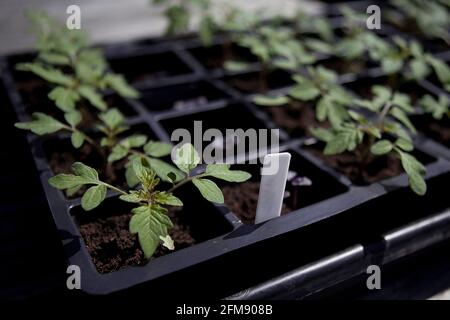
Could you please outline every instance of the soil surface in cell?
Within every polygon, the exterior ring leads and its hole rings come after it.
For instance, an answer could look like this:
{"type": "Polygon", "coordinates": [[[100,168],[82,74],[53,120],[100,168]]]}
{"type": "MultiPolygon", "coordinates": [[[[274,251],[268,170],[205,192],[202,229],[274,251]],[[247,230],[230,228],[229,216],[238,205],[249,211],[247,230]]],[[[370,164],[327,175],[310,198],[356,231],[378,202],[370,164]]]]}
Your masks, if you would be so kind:
{"type": "Polygon", "coordinates": [[[314,108],[310,105],[300,102],[293,102],[288,105],[272,107],[261,107],[269,113],[273,121],[277,126],[286,130],[291,137],[302,137],[308,134],[311,128],[322,127],[326,127],[327,124],[318,122],[316,119],[314,108]]]}
{"type": "MultiPolygon", "coordinates": [[[[48,159],[50,167],[54,174],[71,173],[71,168],[74,162],[81,162],[89,166],[96,168],[102,181],[121,187],[125,187],[127,186],[125,178],[125,164],[126,160],[117,161],[112,164],[106,162],[106,160],[102,160],[102,155],[92,145],[85,143],[78,149],[70,148],[61,148],[60,152],[53,148],[48,154],[48,159]]],[[[79,191],[74,194],[66,197],[71,198],[81,197],[86,190],[84,186],[79,191]]]]}
{"type": "MultiPolygon", "coordinates": [[[[238,185],[226,186],[222,188],[225,200],[225,204],[243,223],[250,224],[254,223],[256,214],[256,210],[258,201],[260,182],[254,182],[248,181],[250,182],[245,182],[238,185]]],[[[283,203],[281,215],[286,214],[293,211],[290,207],[283,203]]]]}
{"type": "MultiPolygon", "coordinates": [[[[94,221],[89,222],[79,225],[80,232],[85,242],[87,249],[91,256],[93,262],[97,269],[101,273],[108,273],[116,271],[128,266],[140,266],[146,264],[148,261],[140,247],[137,235],[129,233],[129,224],[132,214],[128,212],[104,218],[99,218],[94,221]]],[[[175,251],[181,249],[194,245],[198,241],[192,236],[190,228],[180,217],[182,213],[180,209],[169,208],[169,214],[174,226],[169,232],[175,243],[175,251]]],[[[151,259],[174,252],[160,245],[151,259]]]]}
{"type": "Polygon", "coordinates": [[[351,181],[357,185],[368,185],[389,178],[397,176],[403,173],[401,162],[398,158],[392,155],[377,157],[372,157],[365,166],[362,166],[359,155],[360,149],[353,153],[346,152],[341,154],[326,156],[322,153],[322,150],[315,147],[309,147],[308,150],[316,156],[321,159],[329,166],[346,175],[351,181]]]}

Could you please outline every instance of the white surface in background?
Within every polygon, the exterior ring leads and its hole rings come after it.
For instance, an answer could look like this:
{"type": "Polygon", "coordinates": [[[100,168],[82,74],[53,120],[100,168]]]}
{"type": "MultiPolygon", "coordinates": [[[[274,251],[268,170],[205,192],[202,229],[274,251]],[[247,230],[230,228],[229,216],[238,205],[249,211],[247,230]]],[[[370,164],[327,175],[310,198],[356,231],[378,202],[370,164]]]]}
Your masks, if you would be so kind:
{"type": "MultiPolygon", "coordinates": [[[[37,8],[46,10],[51,14],[63,21],[67,18],[66,10],[67,6],[74,4],[81,6],[82,16],[82,28],[88,30],[92,43],[101,43],[122,41],[143,38],[160,34],[165,28],[165,21],[161,14],[161,9],[150,5],[150,0],[16,0],[1,0],[0,5],[0,54],[11,53],[28,49],[33,46],[33,37],[30,33],[29,26],[23,14],[25,8],[37,8]]],[[[272,15],[282,14],[287,15],[293,15],[300,6],[308,11],[317,12],[319,7],[315,4],[310,3],[306,0],[218,0],[218,2],[233,4],[243,9],[252,10],[263,7],[268,8],[268,12],[272,15]]],[[[220,9],[216,9],[217,13],[220,14],[220,9]]]]}

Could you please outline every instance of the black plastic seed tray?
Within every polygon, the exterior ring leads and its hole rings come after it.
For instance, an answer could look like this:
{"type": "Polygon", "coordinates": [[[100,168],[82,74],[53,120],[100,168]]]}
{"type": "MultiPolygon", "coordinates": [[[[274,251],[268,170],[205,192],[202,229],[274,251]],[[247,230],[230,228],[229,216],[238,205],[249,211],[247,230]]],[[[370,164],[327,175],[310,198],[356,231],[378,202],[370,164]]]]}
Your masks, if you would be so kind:
{"type": "MultiPolygon", "coordinates": [[[[368,234],[375,236],[394,222],[404,225],[433,213],[425,208],[435,202],[447,206],[446,196],[439,191],[447,183],[450,170],[450,159],[443,147],[422,135],[416,142],[417,155],[427,166],[427,181],[431,195],[422,198],[414,195],[409,189],[406,174],[364,186],[354,184],[346,177],[327,166],[310,151],[314,147],[309,139],[293,137],[281,129],[282,150],[291,152],[293,156],[290,169],[312,181],[311,187],[301,190],[292,212],[262,224],[243,223],[227,206],[216,206],[204,202],[190,189],[182,190],[190,201],[186,201],[183,210],[199,244],[150,260],[145,266],[127,267],[116,272],[100,274],[94,265],[79,230],[79,223],[86,218],[80,207],[80,198],[67,199],[63,193],[50,187],[46,181],[52,176],[51,153],[69,143],[64,133],[43,138],[26,134],[51,211],[65,248],[69,264],[79,265],[83,271],[83,291],[93,294],[106,294],[167,278],[196,267],[200,271],[206,265],[215,267],[210,275],[204,275],[205,279],[223,270],[221,266],[246,263],[264,262],[264,247],[277,251],[277,245],[289,246],[295,253],[274,253],[285,265],[255,274],[249,270],[243,271],[240,277],[225,276],[229,283],[214,287],[219,298],[233,293],[249,284],[255,284],[288,270],[295,261],[296,266],[307,264],[361,242],[368,234]],[[374,218],[379,229],[372,229],[369,220],[374,218]],[[417,208],[423,208],[414,215],[405,214],[417,208]],[[305,256],[301,259],[292,258],[292,254],[305,256]],[[337,238],[323,239],[327,233],[337,238]],[[393,205],[392,212],[385,207],[393,205]],[[247,281],[242,281],[244,275],[248,276],[247,281]],[[330,232],[339,224],[335,232],[330,232]],[[299,242],[292,242],[299,237],[299,242]]],[[[140,90],[142,97],[137,101],[110,97],[127,116],[127,122],[135,132],[143,132],[156,139],[168,141],[173,130],[180,128],[191,130],[193,121],[202,120],[205,128],[232,128],[277,128],[266,112],[250,103],[249,97],[253,92],[239,89],[230,78],[248,80],[259,67],[256,63],[249,72],[232,74],[208,67],[199,52],[203,50],[196,39],[184,39],[177,41],[128,43],[105,48],[112,69],[121,73],[140,90]]],[[[14,64],[31,56],[5,57],[2,78],[19,121],[29,120],[31,111],[39,107],[30,102],[20,89],[20,81],[30,81],[26,76],[14,70],[14,64]]],[[[92,217],[102,217],[118,210],[128,210],[127,206],[119,201],[116,194],[109,192],[103,208],[88,214],[92,217]]],[[[289,83],[289,73],[274,74],[271,90],[283,90],[289,83]]],[[[349,265],[349,254],[335,256],[332,261],[335,267],[349,265]]],[[[259,182],[259,166],[241,165],[253,173],[253,182],[259,182]]],[[[341,80],[349,85],[361,77],[355,75],[344,75],[341,80]]],[[[200,292],[211,284],[204,283],[195,289],[200,292]]],[[[312,269],[307,276],[315,276],[312,269]]]]}

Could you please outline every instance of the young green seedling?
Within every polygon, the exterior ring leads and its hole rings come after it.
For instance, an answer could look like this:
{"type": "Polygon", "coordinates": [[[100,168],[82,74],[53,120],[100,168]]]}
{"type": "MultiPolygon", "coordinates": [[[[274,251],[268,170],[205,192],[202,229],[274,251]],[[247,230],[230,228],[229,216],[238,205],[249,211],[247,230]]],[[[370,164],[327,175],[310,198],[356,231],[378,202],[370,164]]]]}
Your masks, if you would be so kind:
{"type": "Polygon", "coordinates": [[[409,178],[409,185],[415,193],[422,195],[426,193],[426,184],[424,178],[427,169],[411,154],[414,148],[411,137],[416,131],[408,117],[414,110],[410,103],[409,96],[397,92],[393,93],[389,88],[375,85],[372,89],[374,96],[372,100],[354,100],[357,105],[374,113],[375,117],[366,117],[361,110],[349,110],[350,119],[345,121],[339,126],[330,129],[318,128],[311,131],[315,136],[326,143],[323,153],[328,156],[347,152],[356,153],[360,167],[360,174],[362,175],[366,167],[374,157],[392,154],[399,158],[403,167],[409,178]]]}
{"type": "MultiPolygon", "coordinates": [[[[310,65],[316,61],[314,55],[310,54],[303,44],[303,43],[294,37],[294,33],[290,30],[283,27],[276,27],[268,25],[256,26],[254,32],[239,34],[235,37],[235,42],[240,46],[249,49],[250,52],[257,57],[261,65],[260,82],[260,91],[263,92],[267,91],[267,76],[270,70],[274,68],[278,68],[286,70],[293,70],[297,71],[302,67],[306,65],[310,65]]],[[[229,61],[226,65],[226,69],[235,71],[243,65],[235,61],[229,61]]]]}
{"type": "Polygon", "coordinates": [[[36,30],[38,39],[37,48],[39,52],[38,57],[34,62],[20,63],[15,67],[19,70],[31,72],[48,82],[53,88],[48,95],[49,99],[55,102],[56,106],[64,112],[76,110],[77,103],[82,99],[86,99],[91,105],[102,111],[107,110],[107,105],[103,98],[102,92],[107,89],[111,89],[123,97],[138,98],[138,92],[128,84],[123,76],[109,71],[107,63],[100,50],[89,48],[86,39],[86,35],[78,30],[70,30],[60,24],[43,12],[33,11],[28,14],[36,30]]]}
{"type": "MultiPolygon", "coordinates": [[[[423,35],[431,39],[441,39],[450,45],[450,35],[449,31],[450,25],[450,14],[449,12],[450,4],[447,0],[440,1],[412,0],[391,0],[390,2],[395,8],[406,16],[406,21],[404,21],[404,25],[409,27],[413,26],[423,35]]],[[[402,21],[397,12],[388,12],[387,19],[397,25],[398,21],[402,21]]]]}
{"type": "Polygon", "coordinates": [[[450,100],[448,96],[444,94],[440,94],[437,99],[433,96],[428,94],[422,97],[419,101],[419,106],[421,106],[425,112],[432,115],[435,120],[441,120],[445,117],[450,118],[450,100]]]}
{"type": "Polygon", "coordinates": [[[390,50],[390,45],[387,40],[386,40],[372,30],[367,29],[366,25],[365,25],[367,17],[365,14],[361,14],[348,7],[343,7],[341,10],[345,20],[343,29],[344,33],[344,37],[338,40],[333,52],[334,54],[347,60],[353,61],[357,59],[365,61],[365,55],[369,56],[374,61],[382,61],[386,52],[390,50]]]}
{"type": "Polygon", "coordinates": [[[217,29],[217,24],[211,10],[211,0],[152,0],[152,3],[157,5],[164,6],[164,13],[167,19],[168,23],[166,30],[166,34],[170,36],[187,33],[189,30],[190,25],[193,19],[194,13],[199,13],[200,17],[199,26],[199,32],[200,38],[205,46],[211,45],[215,33],[217,29]]]}
{"type": "Polygon", "coordinates": [[[318,65],[318,67],[308,67],[306,73],[293,75],[293,80],[297,83],[285,94],[279,94],[275,96],[263,96],[259,95],[254,97],[254,102],[259,105],[266,106],[278,106],[288,104],[292,101],[315,102],[315,106],[316,118],[321,122],[328,121],[334,126],[338,126],[345,120],[349,118],[347,107],[353,100],[352,95],[342,86],[338,82],[338,75],[333,71],[318,65]]]}
{"type": "Polygon", "coordinates": [[[406,67],[406,78],[411,80],[420,81],[424,79],[434,71],[438,79],[445,90],[450,91],[450,66],[442,60],[424,51],[420,43],[414,40],[407,41],[397,35],[393,39],[395,46],[390,49],[385,55],[385,56],[381,63],[383,70],[386,74],[391,74],[404,73],[406,67]]]}
{"type": "Polygon", "coordinates": [[[173,194],[177,189],[186,184],[192,182],[206,200],[216,203],[221,204],[225,201],[222,192],[214,182],[206,178],[210,177],[231,182],[244,182],[252,176],[246,172],[230,170],[229,165],[215,164],[207,165],[203,173],[193,174],[192,171],[198,166],[200,159],[193,146],[187,143],[176,150],[174,162],[184,175],[183,179],[176,184],[173,173],[167,174],[175,184],[167,191],[158,190],[159,180],[153,170],[143,165],[141,159],[133,159],[132,164],[132,169],[140,185],[138,189],[125,191],[115,186],[101,181],[96,170],[78,162],[72,166],[73,174],[59,174],[49,179],[49,184],[57,189],[64,190],[79,189],[85,185],[89,186],[81,200],[81,204],[84,210],[89,211],[97,207],[105,200],[108,189],[118,193],[121,200],[136,205],[132,210],[133,215],[129,224],[130,233],[138,233],[139,242],[146,258],[151,258],[160,243],[172,251],[174,247],[174,243],[169,234],[170,229],[173,225],[168,215],[168,206],[183,206],[182,201],[173,194]]]}

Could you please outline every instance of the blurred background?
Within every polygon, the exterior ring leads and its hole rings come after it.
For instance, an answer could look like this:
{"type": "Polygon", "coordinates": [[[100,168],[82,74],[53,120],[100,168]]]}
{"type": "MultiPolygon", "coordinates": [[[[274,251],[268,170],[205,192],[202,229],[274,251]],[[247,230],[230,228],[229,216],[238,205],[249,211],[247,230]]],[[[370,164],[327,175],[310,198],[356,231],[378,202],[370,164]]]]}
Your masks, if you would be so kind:
{"type": "MultiPolygon", "coordinates": [[[[16,53],[31,48],[33,44],[33,36],[30,32],[28,24],[23,12],[28,8],[38,8],[63,21],[68,17],[66,10],[69,5],[78,5],[81,9],[82,28],[87,30],[93,43],[107,43],[145,38],[162,34],[165,29],[166,23],[162,13],[162,8],[151,4],[151,0],[76,0],[1,0],[0,5],[0,54],[16,53]]],[[[260,8],[266,8],[266,15],[293,15],[300,6],[306,11],[313,13],[320,12],[321,6],[313,1],[301,0],[253,0],[249,1],[235,0],[221,0],[213,2],[217,8],[214,14],[221,15],[219,7],[222,2],[247,10],[256,10],[260,8]]],[[[193,29],[196,21],[193,21],[193,29]]]]}

